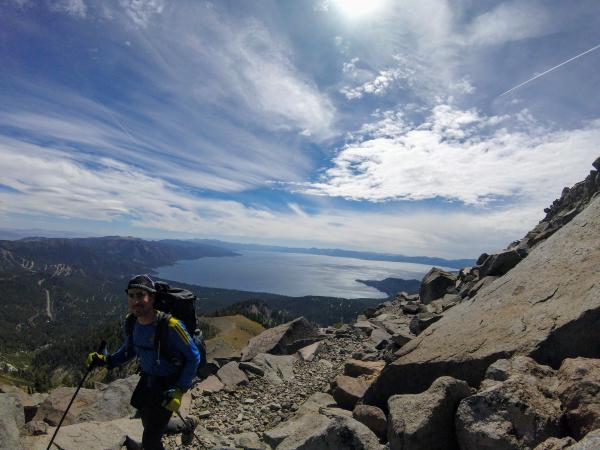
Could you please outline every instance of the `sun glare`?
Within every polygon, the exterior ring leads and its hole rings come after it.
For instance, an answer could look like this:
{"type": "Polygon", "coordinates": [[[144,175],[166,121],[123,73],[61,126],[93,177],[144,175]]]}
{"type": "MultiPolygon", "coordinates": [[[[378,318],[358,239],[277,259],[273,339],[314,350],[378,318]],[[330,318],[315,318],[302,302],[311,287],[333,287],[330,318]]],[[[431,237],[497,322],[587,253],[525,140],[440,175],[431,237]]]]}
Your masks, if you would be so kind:
{"type": "Polygon", "coordinates": [[[384,2],[384,0],[334,0],[335,6],[345,15],[352,18],[357,18],[363,16],[368,15],[379,9],[384,2]]]}

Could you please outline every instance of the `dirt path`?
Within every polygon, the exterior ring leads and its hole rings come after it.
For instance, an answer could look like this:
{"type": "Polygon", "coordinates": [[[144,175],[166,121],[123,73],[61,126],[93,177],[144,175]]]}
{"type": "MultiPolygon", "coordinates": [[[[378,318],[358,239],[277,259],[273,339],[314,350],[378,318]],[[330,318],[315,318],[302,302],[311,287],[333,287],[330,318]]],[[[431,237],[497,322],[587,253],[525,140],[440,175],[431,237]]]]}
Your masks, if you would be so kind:
{"type": "MultiPolygon", "coordinates": [[[[51,322],[53,319],[52,308],[52,304],[50,296],[50,293],[48,289],[44,289],[44,290],[46,294],[46,315],[51,322]]],[[[40,279],[38,282],[38,286],[41,287],[41,286],[45,280],[46,279],[40,279]]],[[[32,320],[39,314],[37,314],[32,318],[29,319],[32,320]]]]}
{"type": "Polygon", "coordinates": [[[50,293],[48,289],[45,289],[46,295],[46,316],[47,314],[49,320],[52,321],[53,319],[52,310],[52,306],[51,302],[50,293]]]}

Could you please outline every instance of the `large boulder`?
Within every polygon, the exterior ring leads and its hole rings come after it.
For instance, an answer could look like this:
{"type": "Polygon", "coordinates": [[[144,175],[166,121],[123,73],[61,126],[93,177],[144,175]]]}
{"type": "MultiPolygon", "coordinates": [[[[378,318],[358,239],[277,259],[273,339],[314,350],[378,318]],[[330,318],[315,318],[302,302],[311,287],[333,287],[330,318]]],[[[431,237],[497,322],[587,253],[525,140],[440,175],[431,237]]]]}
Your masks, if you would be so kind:
{"type": "Polygon", "coordinates": [[[582,438],[588,433],[600,427],[600,359],[575,358],[565,360],[561,366],[557,375],[560,382],[558,390],[570,435],[578,440],[582,438]]]}
{"type": "Polygon", "coordinates": [[[487,276],[499,276],[503,275],[518,264],[523,259],[520,253],[515,250],[507,250],[502,252],[488,256],[481,266],[478,267],[480,279],[487,276]]]}
{"type": "Polygon", "coordinates": [[[248,344],[242,351],[241,361],[248,361],[252,359],[259,353],[284,354],[292,354],[298,350],[320,339],[317,328],[315,327],[302,316],[290,322],[266,330],[251,339],[248,344]]]}
{"type": "Polygon", "coordinates": [[[434,267],[426,274],[421,283],[420,292],[420,300],[422,304],[427,304],[434,300],[441,298],[446,294],[454,290],[457,277],[451,273],[444,271],[441,269],[434,267]]]}
{"type": "Polygon", "coordinates": [[[318,413],[323,409],[336,406],[335,401],[331,395],[325,393],[317,392],[309,397],[300,407],[294,416],[271,429],[266,431],[263,436],[265,442],[274,448],[290,436],[294,435],[298,435],[314,428],[325,428],[329,423],[330,419],[318,413]]]}
{"type": "Polygon", "coordinates": [[[443,315],[430,312],[424,312],[416,315],[411,319],[409,330],[414,336],[419,334],[431,325],[441,319],[443,315]]]}
{"type": "Polygon", "coordinates": [[[297,351],[299,355],[303,361],[307,361],[309,362],[313,360],[319,351],[323,342],[319,341],[302,348],[297,351]]]}
{"type": "Polygon", "coordinates": [[[358,401],[362,398],[368,387],[368,383],[364,380],[359,378],[355,378],[343,375],[338,375],[334,380],[332,392],[333,397],[340,406],[345,409],[352,410],[358,401]]]}
{"type": "Polygon", "coordinates": [[[294,364],[297,359],[294,355],[276,355],[261,353],[256,356],[251,362],[262,371],[264,378],[273,384],[280,384],[285,381],[289,381],[294,378],[294,374],[293,370],[294,364]]]}
{"type": "Polygon", "coordinates": [[[225,386],[218,377],[214,375],[211,375],[204,380],[203,380],[194,387],[192,391],[192,396],[206,395],[210,395],[219,392],[224,389],[225,386]]]}
{"type": "Polygon", "coordinates": [[[374,343],[375,348],[380,349],[386,346],[391,340],[391,335],[384,330],[385,329],[377,328],[372,331],[370,336],[370,340],[374,343]]]}
{"type": "Polygon", "coordinates": [[[378,375],[385,366],[385,361],[363,361],[354,359],[350,359],[345,362],[344,369],[344,374],[351,377],[367,376],[371,376],[378,375]]]}
{"type": "MultiPolygon", "coordinates": [[[[125,442],[127,436],[141,443],[143,428],[140,419],[121,418],[112,421],[100,422],[84,422],[67,426],[63,425],[60,430],[55,439],[56,448],[67,450],[104,450],[121,449],[125,442]]],[[[25,442],[29,450],[45,450],[53,433],[49,431],[48,435],[36,437],[27,438],[25,442]]]]}
{"type": "Polygon", "coordinates": [[[96,391],[96,400],[91,404],[83,408],[77,418],[77,422],[90,421],[107,421],[129,416],[134,413],[135,409],[130,404],[131,396],[139,380],[139,375],[133,375],[127,378],[114,381],[109,384],[100,386],[96,391]]]}
{"type": "Polygon", "coordinates": [[[420,394],[409,394],[392,396],[388,401],[389,416],[388,431],[388,438],[391,449],[430,450],[443,450],[458,449],[454,429],[454,415],[460,400],[472,394],[471,389],[465,382],[449,377],[442,377],[435,381],[428,390],[420,394]]]}
{"type": "Polygon", "coordinates": [[[48,393],[35,393],[29,394],[19,387],[12,385],[0,384],[0,393],[5,393],[12,394],[17,397],[24,410],[25,416],[25,421],[27,422],[31,421],[37,412],[39,405],[48,397],[48,393]]]}
{"type": "Polygon", "coordinates": [[[486,368],[495,361],[516,354],[528,355],[542,363],[557,368],[566,357],[600,357],[600,346],[589,344],[600,341],[600,286],[597,269],[600,265],[600,248],[597,243],[600,232],[600,198],[596,198],[583,212],[545,241],[541,243],[513,270],[484,287],[473,298],[463,301],[444,313],[444,319],[435,323],[401,349],[397,360],[387,366],[365,395],[365,403],[384,407],[392,394],[422,392],[437,378],[446,375],[467,381],[471,386],[478,386],[483,378],[486,368]]]}
{"type": "Polygon", "coordinates": [[[461,401],[456,414],[456,432],[461,450],[490,449],[523,450],[533,448],[550,438],[563,436],[565,431],[562,425],[562,414],[560,401],[556,393],[558,381],[552,368],[538,365],[528,357],[517,357],[510,361],[504,360],[497,361],[488,371],[488,376],[481,391],[461,401]]]}
{"type": "MultiPolygon", "coordinates": [[[[39,407],[34,419],[45,422],[52,426],[56,426],[59,422],[70,401],[74,394],[76,389],[71,387],[61,387],[51,391],[49,395],[39,407]]],[[[98,391],[94,389],[81,388],[71,406],[63,422],[63,425],[68,425],[80,422],[78,418],[81,413],[96,402],[98,398],[98,391]]]]}
{"type": "Polygon", "coordinates": [[[568,447],[568,450],[596,450],[600,449],[600,428],[587,434],[582,440],[570,447],[568,447]]]}
{"type": "Polygon", "coordinates": [[[248,385],[249,381],[246,375],[239,367],[237,362],[232,361],[227,364],[219,369],[217,376],[222,383],[226,386],[248,385]]]}
{"type": "Polygon", "coordinates": [[[289,436],[277,446],[277,450],[340,450],[344,449],[363,450],[380,450],[382,446],[379,444],[378,439],[372,431],[364,425],[351,417],[337,416],[333,418],[325,418],[326,421],[318,421],[314,424],[300,430],[289,436]]]}
{"type": "Polygon", "coordinates": [[[534,450],[565,450],[569,448],[577,442],[571,437],[567,437],[561,438],[552,437],[537,446],[536,446],[534,450]]]}
{"type": "Polygon", "coordinates": [[[387,431],[387,419],[385,413],[379,408],[368,405],[357,405],[352,413],[353,418],[354,418],[365,425],[379,437],[384,438],[387,431]]]}
{"type": "Polygon", "coordinates": [[[23,426],[25,422],[24,412],[23,408],[18,399],[15,395],[2,393],[4,394],[0,394],[0,449],[20,450],[21,448],[19,433],[19,428],[23,426]]]}

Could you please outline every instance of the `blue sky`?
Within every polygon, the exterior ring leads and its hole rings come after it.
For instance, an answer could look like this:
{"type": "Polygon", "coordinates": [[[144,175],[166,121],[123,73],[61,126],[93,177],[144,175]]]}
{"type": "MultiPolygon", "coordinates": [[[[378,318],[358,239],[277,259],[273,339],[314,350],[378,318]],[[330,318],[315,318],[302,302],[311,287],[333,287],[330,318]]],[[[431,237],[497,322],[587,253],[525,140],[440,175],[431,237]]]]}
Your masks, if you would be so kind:
{"type": "Polygon", "coordinates": [[[543,217],[543,210],[565,187],[585,178],[600,150],[600,50],[589,53],[504,96],[499,94],[600,43],[600,12],[596,1],[346,0],[264,1],[180,1],[142,0],[101,1],[81,0],[42,1],[12,0],[0,6],[0,227],[69,230],[97,235],[118,234],[146,237],[208,237],[266,243],[371,250],[417,255],[471,257],[501,248],[521,236],[543,217]]]}

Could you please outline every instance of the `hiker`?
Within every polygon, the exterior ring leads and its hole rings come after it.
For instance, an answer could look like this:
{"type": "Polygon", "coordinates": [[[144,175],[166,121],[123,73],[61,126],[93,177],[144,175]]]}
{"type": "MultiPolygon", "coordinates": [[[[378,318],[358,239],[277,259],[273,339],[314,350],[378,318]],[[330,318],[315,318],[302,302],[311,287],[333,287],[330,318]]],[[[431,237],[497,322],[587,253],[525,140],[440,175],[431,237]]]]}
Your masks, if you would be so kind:
{"type": "Polygon", "coordinates": [[[163,433],[182,432],[182,443],[186,445],[191,443],[198,420],[194,417],[187,417],[185,425],[176,420],[170,420],[172,414],[178,411],[183,394],[190,388],[200,360],[200,352],[182,322],[154,308],[156,290],[154,282],[148,275],[137,275],[130,280],[126,290],[131,317],[132,329],[126,332],[125,342],[119,350],[109,356],[95,352],[88,355],[87,364],[104,365],[109,369],[117,367],[137,356],[141,371],[141,376],[131,398],[131,405],[138,409],[144,427],[142,445],[145,450],[164,450],[161,440],[163,433]],[[155,337],[160,333],[165,333],[160,340],[155,337]]]}

